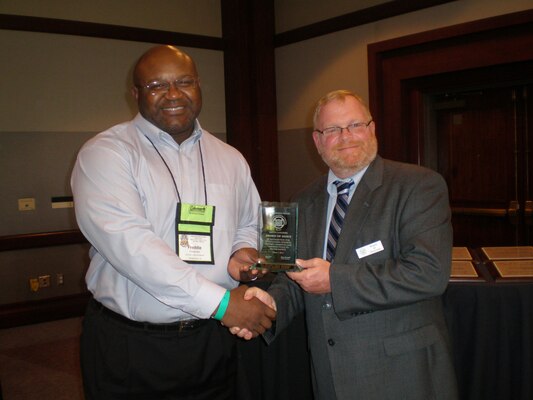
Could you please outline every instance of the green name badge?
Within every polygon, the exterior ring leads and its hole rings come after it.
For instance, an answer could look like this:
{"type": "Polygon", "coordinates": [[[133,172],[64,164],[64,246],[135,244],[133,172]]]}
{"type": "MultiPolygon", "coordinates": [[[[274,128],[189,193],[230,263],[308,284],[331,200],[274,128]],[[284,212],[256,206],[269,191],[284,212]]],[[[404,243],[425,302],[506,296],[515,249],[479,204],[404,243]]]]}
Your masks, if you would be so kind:
{"type": "Polygon", "coordinates": [[[192,264],[214,264],[213,235],[212,229],[214,225],[215,215],[215,206],[184,203],[178,203],[176,215],[176,251],[178,255],[182,260],[192,264]]]}

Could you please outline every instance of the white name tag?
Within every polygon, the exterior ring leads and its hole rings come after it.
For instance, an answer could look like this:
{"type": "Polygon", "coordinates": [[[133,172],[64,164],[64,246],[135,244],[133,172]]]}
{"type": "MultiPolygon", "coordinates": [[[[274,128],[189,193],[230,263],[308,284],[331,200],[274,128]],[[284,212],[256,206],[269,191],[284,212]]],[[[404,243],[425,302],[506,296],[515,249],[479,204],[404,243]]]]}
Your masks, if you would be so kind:
{"type": "Polygon", "coordinates": [[[384,248],[381,241],[380,240],[375,242],[374,242],[365,246],[356,249],[356,253],[360,259],[376,253],[384,250],[384,248]]]}
{"type": "Polygon", "coordinates": [[[184,234],[179,234],[179,242],[178,255],[183,261],[190,262],[212,262],[211,251],[211,236],[206,235],[184,234]]]}

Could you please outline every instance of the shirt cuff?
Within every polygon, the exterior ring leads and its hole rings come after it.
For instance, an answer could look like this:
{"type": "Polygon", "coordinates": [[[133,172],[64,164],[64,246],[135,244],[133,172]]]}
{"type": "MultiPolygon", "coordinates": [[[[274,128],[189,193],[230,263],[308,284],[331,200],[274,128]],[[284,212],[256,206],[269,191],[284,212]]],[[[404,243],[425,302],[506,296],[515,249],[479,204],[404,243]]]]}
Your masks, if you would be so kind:
{"type": "Polygon", "coordinates": [[[196,294],[191,300],[191,304],[196,306],[194,310],[186,311],[202,319],[209,319],[221,301],[227,289],[206,279],[196,294]]]}

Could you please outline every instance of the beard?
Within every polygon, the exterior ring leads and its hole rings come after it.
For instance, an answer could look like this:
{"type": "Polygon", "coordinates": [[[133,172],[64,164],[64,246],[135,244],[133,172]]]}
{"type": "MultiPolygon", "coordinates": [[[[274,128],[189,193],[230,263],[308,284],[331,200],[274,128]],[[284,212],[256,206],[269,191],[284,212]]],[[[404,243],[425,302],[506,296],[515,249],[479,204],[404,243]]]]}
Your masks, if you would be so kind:
{"type": "Polygon", "coordinates": [[[375,136],[371,136],[367,140],[342,142],[330,149],[320,153],[324,161],[337,176],[344,175],[348,176],[354,174],[369,165],[375,158],[377,154],[377,140],[375,136]],[[344,148],[354,146],[356,146],[348,150],[341,150],[344,148]]]}

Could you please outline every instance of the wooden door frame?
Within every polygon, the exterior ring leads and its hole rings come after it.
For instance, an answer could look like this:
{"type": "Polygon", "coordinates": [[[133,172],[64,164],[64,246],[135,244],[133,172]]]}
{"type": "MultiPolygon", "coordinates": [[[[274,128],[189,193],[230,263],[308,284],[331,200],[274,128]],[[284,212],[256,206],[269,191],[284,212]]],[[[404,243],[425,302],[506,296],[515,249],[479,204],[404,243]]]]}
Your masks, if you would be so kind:
{"type": "Polygon", "coordinates": [[[509,64],[533,61],[533,9],[511,14],[480,20],[376,43],[368,45],[368,62],[370,107],[376,124],[381,156],[402,161],[420,164],[419,142],[423,135],[421,90],[414,82],[422,78],[441,74],[501,66],[509,64]]]}

